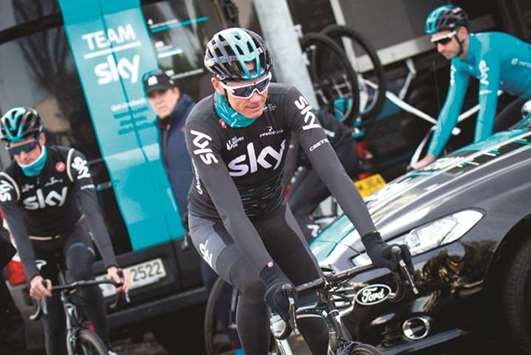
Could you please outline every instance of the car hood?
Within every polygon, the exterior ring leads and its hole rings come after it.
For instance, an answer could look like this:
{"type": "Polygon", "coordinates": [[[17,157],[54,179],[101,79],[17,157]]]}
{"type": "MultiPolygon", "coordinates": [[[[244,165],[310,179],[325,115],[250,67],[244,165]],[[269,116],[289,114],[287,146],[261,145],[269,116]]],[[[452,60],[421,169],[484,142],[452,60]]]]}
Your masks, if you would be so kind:
{"type": "MultiPolygon", "coordinates": [[[[385,240],[393,238],[423,223],[434,209],[439,207],[457,196],[461,198],[466,194],[466,186],[472,186],[477,183],[478,173],[482,174],[481,170],[489,171],[497,163],[496,169],[507,169],[515,162],[523,159],[514,159],[515,155],[525,155],[527,159],[531,159],[531,132],[527,130],[513,130],[499,133],[482,142],[467,146],[443,158],[439,159],[424,169],[409,172],[387,184],[384,188],[365,199],[373,220],[385,240]]],[[[311,245],[312,250],[319,260],[329,257],[333,253],[340,253],[349,247],[355,254],[364,250],[358,233],[344,214],[324,229],[311,245]]]]}

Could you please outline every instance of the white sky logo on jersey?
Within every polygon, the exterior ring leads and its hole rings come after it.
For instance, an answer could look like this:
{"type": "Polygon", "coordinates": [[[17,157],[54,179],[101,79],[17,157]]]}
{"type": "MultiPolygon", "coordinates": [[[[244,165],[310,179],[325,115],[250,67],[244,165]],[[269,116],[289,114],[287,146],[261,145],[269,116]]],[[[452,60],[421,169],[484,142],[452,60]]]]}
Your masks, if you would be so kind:
{"type": "Polygon", "coordinates": [[[51,190],[45,197],[43,192],[40,188],[36,190],[36,195],[27,198],[23,200],[24,207],[29,210],[33,210],[45,208],[50,207],[59,207],[63,206],[66,200],[68,188],[64,186],[59,194],[57,191],[51,190]]]}
{"type": "Polygon", "coordinates": [[[479,64],[480,78],[479,77],[481,85],[489,86],[488,73],[490,70],[485,60],[481,60],[479,64]]]}
{"type": "Polygon", "coordinates": [[[0,183],[0,201],[4,202],[9,201],[11,201],[12,197],[10,192],[14,189],[13,188],[7,181],[3,180],[0,183]]]}
{"type": "Polygon", "coordinates": [[[191,129],[190,133],[196,137],[192,141],[193,145],[199,149],[192,150],[194,155],[198,155],[205,164],[210,165],[213,163],[219,163],[213,152],[211,148],[208,147],[213,138],[201,132],[191,129]]]}
{"type": "Polygon", "coordinates": [[[90,178],[90,175],[86,160],[85,160],[80,157],[75,157],[71,166],[75,169],[78,173],[77,179],[79,180],[83,178],[90,178]]]}
{"type": "Polygon", "coordinates": [[[264,147],[257,156],[255,150],[254,144],[252,142],[247,145],[247,154],[243,154],[228,162],[229,174],[236,177],[243,176],[249,173],[254,173],[258,171],[259,166],[265,169],[271,169],[269,168],[277,169],[281,163],[285,146],[286,140],[284,139],[281,144],[279,152],[274,147],[268,146],[264,147]],[[274,162],[272,163],[268,161],[268,158],[274,162]],[[246,162],[248,157],[248,163],[246,162]]]}
{"type": "Polygon", "coordinates": [[[304,116],[304,120],[305,124],[302,127],[303,130],[307,130],[315,128],[320,128],[320,125],[309,103],[302,94],[298,99],[294,101],[295,106],[300,110],[300,115],[304,116]]]}

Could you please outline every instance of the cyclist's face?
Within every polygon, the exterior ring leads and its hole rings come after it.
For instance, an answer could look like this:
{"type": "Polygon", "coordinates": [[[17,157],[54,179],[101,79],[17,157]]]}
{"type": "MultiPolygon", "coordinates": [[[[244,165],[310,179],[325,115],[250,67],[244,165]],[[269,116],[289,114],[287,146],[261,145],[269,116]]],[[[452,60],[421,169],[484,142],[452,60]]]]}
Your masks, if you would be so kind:
{"type": "Polygon", "coordinates": [[[442,55],[449,60],[458,54],[460,49],[459,44],[456,38],[458,32],[454,31],[441,31],[431,36],[431,41],[436,47],[438,52],[442,55]]]}
{"type": "Polygon", "coordinates": [[[13,157],[17,163],[23,165],[27,165],[33,163],[39,156],[41,152],[41,145],[44,145],[45,141],[44,135],[42,133],[39,138],[37,142],[34,137],[29,138],[19,142],[10,143],[8,149],[12,149],[17,153],[13,153],[13,157]],[[28,151],[28,149],[23,149],[17,150],[12,148],[22,147],[24,146],[33,148],[28,151]]]}
{"type": "Polygon", "coordinates": [[[148,96],[148,100],[153,110],[161,120],[167,118],[171,114],[175,107],[179,99],[180,95],[179,89],[176,87],[172,87],[166,90],[158,90],[150,92],[148,96]]]}
{"type": "MultiPolygon", "coordinates": [[[[212,78],[212,84],[218,93],[226,96],[232,108],[239,113],[248,118],[257,118],[262,115],[268,94],[268,87],[270,78],[269,74],[267,74],[253,80],[234,82],[229,82],[221,83],[217,78],[212,78]],[[243,86],[252,86],[255,85],[251,95],[249,97],[243,98],[237,95],[242,95],[241,90],[243,86]],[[232,87],[239,89],[234,91],[234,94],[230,92],[232,87]]],[[[249,69],[252,70],[253,66],[249,65],[249,69]]]]}

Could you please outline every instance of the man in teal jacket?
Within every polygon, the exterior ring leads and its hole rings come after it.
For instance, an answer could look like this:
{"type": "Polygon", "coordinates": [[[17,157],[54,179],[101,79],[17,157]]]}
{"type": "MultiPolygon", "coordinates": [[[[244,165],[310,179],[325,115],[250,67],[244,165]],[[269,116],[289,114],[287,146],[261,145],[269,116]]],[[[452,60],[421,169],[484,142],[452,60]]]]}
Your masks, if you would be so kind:
{"type": "Polygon", "coordinates": [[[451,62],[450,75],[450,85],[445,103],[440,113],[432,140],[427,154],[423,159],[412,165],[413,169],[423,168],[435,160],[442,152],[457,122],[470,77],[479,79],[479,106],[474,143],[487,138],[494,132],[508,127],[520,117],[518,113],[525,101],[531,99],[531,45],[507,34],[498,32],[469,33],[467,15],[462,9],[453,5],[444,5],[432,11],[428,16],[426,22],[426,33],[431,35],[431,42],[435,44],[438,52],[451,62]],[[517,97],[496,119],[497,94],[498,90],[517,97]]]}

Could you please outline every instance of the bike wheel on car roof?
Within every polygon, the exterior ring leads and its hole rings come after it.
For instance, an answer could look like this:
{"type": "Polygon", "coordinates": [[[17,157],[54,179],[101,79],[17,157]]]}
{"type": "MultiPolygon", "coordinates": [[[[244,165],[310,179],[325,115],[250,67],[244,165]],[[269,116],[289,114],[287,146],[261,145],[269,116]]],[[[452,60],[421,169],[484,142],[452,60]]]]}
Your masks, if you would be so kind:
{"type": "Polygon", "coordinates": [[[321,33],[335,40],[337,44],[346,49],[348,54],[352,49],[355,59],[353,63],[357,76],[360,94],[360,109],[364,127],[367,129],[375,117],[381,110],[385,101],[386,83],[382,64],[375,50],[364,37],[348,26],[332,24],[324,28],[321,33]],[[342,41],[347,38],[348,42],[342,41]]]}
{"type": "Polygon", "coordinates": [[[503,290],[503,312],[511,334],[517,342],[519,347],[526,353],[531,353],[531,325],[529,315],[531,312],[531,239],[528,239],[517,252],[511,263],[507,274],[505,278],[505,286],[503,290]]]}
{"type": "Polygon", "coordinates": [[[350,125],[359,114],[359,93],[357,77],[344,52],[335,42],[328,37],[318,33],[309,33],[304,35],[300,41],[301,47],[306,58],[306,62],[311,79],[316,95],[320,107],[326,107],[330,113],[336,114],[337,119],[350,125]],[[338,103],[341,103],[342,107],[337,109],[338,103]]]}
{"type": "Polygon", "coordinates": [[[83,329],[78,333],[75,345],[74,352],[75,355],[107,355],[107,351],[106,347],[101,339],[96,334],[85,329],[83,329]]]}

